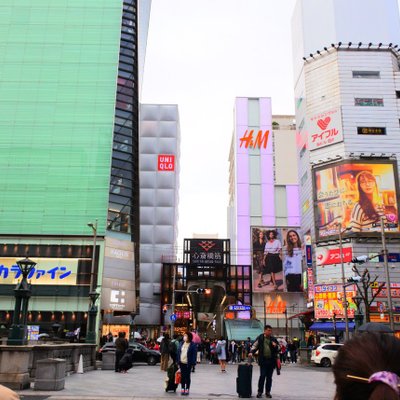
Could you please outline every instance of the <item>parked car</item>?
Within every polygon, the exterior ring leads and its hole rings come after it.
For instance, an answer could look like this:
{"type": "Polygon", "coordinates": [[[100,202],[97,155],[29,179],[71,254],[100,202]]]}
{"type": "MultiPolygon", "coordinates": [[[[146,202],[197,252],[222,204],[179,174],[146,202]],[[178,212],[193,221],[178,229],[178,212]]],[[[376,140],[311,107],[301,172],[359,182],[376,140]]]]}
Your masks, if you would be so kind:
{"type": "Polygon", "coordinates": [[[326,343],[317,346],[312,350],[311,361],[318,365],[325,367],[330,367],[333,363],[337,355],[338,351],[343,344],[333,343],[326,343]]]}
{"type": "MultiPolygon", "coordinates": [[[[133,357],[133,363],[146,363],[149,365],[155,365],[160,362],[161,355],[159,351],[152,350],[147,348],[141,344],[137,343],[129,343],[129,347],[134,350],[133,357]]],[[[99,359],[101,359],[103,353],[111,351],[115,352],[115,343],[111,342],[107,342],[99,351],[99,359]]]]}

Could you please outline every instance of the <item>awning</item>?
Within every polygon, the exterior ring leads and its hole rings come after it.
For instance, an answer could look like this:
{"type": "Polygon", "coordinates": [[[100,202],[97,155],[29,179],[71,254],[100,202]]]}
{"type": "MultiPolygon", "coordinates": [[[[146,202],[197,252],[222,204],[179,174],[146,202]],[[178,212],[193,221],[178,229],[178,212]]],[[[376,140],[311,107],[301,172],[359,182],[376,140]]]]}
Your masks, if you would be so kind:
{"type": "MultiPolygon", "coordinates": [[[[309,329],[309,330],[316,331],[320,331],[325,332],[334,333],[334,327],[333,322],[314,322],[309,329]]],[[[345,331],[345,322],[336,322],[336,331],[345,331]]],[[[353,331],[355,328],[355,323],[353,322],[349,322],[348,325],[349,331],[353,331]]]]}
{"type": "Polygon", "coordinates": [[[289,317],[288,316],[288,320],[289,320],[300,317],[301,316],[308,315],[314,313],[314,310],[310,310],[303,312],[293,315],[289,317]]]}

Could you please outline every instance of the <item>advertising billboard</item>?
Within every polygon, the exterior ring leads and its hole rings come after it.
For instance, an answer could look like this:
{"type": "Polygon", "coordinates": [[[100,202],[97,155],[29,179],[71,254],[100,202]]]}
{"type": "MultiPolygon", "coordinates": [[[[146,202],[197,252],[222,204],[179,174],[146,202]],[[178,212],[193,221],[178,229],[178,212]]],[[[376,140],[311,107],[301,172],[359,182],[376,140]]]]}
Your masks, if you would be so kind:
{"type": "MultiPolygon", "coordinates": [[[[341,263],[340,256],[340,248],[337,246],[326,246],[322,247],[316,247],[316,265],[318,266],[333,265],[341,263]]],[[[348,264],[353,258],[353,252],[352,245],[347,244],[342,246],[342,250],[343,262],[348,264]]]]}
{"type": "Polygon", "coordinates": [[[344,161],[314,169],[314,182],[316,234],[318,240],[333,236],[338,236],[338,223],[342,224],[343,235],[356,233],[360,236],[375,236],[381,232],[380,218],[384,218],[385,232],[399,233],[398,212],[398,188],[397,169],[394,161],[360,160],[362,161],[344,161]]]}
{"type": "Polygon", "coordinates": [[[309,149],[310,151],[328,146],[343,141],[343,135],[341,115],[341,111],[339,107],[332,109],[325,112],[319,113],[311,117],[308,125],[310,130],[309,139],[309,149]]]}
{"type": "Polygon", "coordinates": [[[263,293],[279,291],[298,292],[303,291],[302,279],[304,250],[304,246],[302,242],[297,228],[283,227],[251,227],[252,247],[252,262],[253,292],[263,293]]]}
{"type": "MultiPolygon", "coordinates": [[[[316,319],[324,319],[333,318],[333,314],[338,318],[344,318],[343,293],[343,286],[340,284],[321,284],[314,286],[314,315],[316,319]]],[[[346,298],[348,303],[347,310],[349,318],[354,318],[356,308],[356,304],[354,303],[353,298],[357,293],[357,288],[354,284],[346,287],[346,298]]]]}

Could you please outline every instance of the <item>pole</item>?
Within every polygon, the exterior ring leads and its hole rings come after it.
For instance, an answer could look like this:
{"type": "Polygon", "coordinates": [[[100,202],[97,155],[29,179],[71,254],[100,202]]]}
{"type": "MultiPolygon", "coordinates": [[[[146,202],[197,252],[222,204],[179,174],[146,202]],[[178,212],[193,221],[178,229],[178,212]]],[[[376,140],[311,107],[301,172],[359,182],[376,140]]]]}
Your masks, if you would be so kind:
{"type": "Polygon", "coordinates": [[[381,232],[383,251],[384,260],[384,264],[386,279],[386,286],[387,296],[389,317],[390,327],[393,332],[394,330],[394,326],[393,309],[392,305],[391,288],[388,261],[386,245],[384,226],[384,219],[385,218],[381,217],[381,232]]]}
{"type": "MultiPolygon", "coordinates": [[[[287,309],[286,307],[284,312],[285,316],[285,331],[286,341],[289,336],[288,331],[288,322],[287,309]]],[[[291,330],[291,337],[293,337],[292,327],[291,330]]]]}
{"type": "Polygon", "coordinates": [[[91,268],[90,283],[90,292],[93,292],[94,290],[94,275],[95,265],[96,249],[97,231],[97,227],[98,221],[96,218],[95,222],[92,227],[93,231],[93,241],[92,260],[91,268]]]}
{"type": "Polygon", "coordinates": [[[340,250],[341,272],[342,276],[343,296],[344,315],[345,317],[345,340],[349,340],[349,329],[348,316],[347,301],[345,281],[345,275],[343,259],[343,255],[342,234],[342,224],[340,223],[338,224],[339,232],[339,246],[340,250]]]}
{"type": "Polygon", "coordinates": [[[265,299],[263,305],[264,303],[264,327],[266,324],[266,302],[265,299]]]}
{"type": "MultiPolygon", "coordinates": [[[[175,263],[173,266],[173,272],[172,291],[172,296],[171,311],[171,315],[174,315],[175,313],[175,291],[176,273],[176,269],[177,265],[175,263]]],[[[174,326],[175,322],[172,318],[171,321],[171,327],[170,336],[172,340],[174,333],[174,326]]]]}

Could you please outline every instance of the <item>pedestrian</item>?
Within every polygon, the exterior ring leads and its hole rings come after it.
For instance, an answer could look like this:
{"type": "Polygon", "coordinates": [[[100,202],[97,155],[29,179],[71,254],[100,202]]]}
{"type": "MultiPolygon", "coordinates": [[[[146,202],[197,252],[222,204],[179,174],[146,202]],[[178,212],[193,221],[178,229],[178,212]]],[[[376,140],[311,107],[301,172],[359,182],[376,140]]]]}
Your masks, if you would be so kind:
{"type": "Polygon", "coordinates": [[[191,332],[186,332],[183,337],[183,340],[179,346],[177,358],[179,362],[179,365],[181,373],[181,395],[189,395],[189,391],[191,382],[191,372],[192,366],[196,365],[197,349],[196,344],[192,342],[193,336],[191,332]]]}
{"type": "Polygon", "coordinates": [[[175,334],[174,333],[173,338],[170,342],[169,346],[170,350],[170,356],[175,364],[176,362],[177,364],[177,354],[179,346],[179,343],[177,334],[175,334]]]}
{"type": "Polygon", "coordinates": [[[276,338],[272,336],[272,327],[269,325],[265,325],[263,334],[259,335],[255,341],[249,353],[249,357],[253,357],[254,353],[258,350],[258,363],[260,367],[260,375],[258,383],[258,389],[257,398],[261,398],[263,393],[264,383],[265,382],[266,398],[272,398],[271,394],[273,370],[277,365],[276,361],[279,353],[279,344],[276,338]]]}
{"type": "Polygon", "coordinates": [[[127,339],[125,338],[126,334],[125,332],[118,332],[118,337],[115,341],[116,350],[115,359],[115,372],[121,372],[121,368],[119,364],[121,359],[125,353],[129,346],[127,339]]]}
{"type": "Polygon", "coordinates": [[[161,356],[160,365],[160,369],[163,371],[167,371],[168,366],[169,362],[170,350],[171,350],[170,345],[170,338],[168,333],[165,333],[165,334],[161,342],[160,349],[161,356]]]}
{"type": "Polygon", "coordinates": [[[239,363],[243,361],[243,356],[242,358],[244,349],[244,343],[243,341],[239,341],[237,346],[238,360],[239,363]]]}
{"type": "Polygon", "coordinates": [[[294,341],[290,341],[288,345],[288,349],[290,354],[290,362],[293,363],[297,363],[297,347],[294,341]]]}
{"type": "Polygon", "coordinates": [[[133,364],[133,355],[134,351],[133,349],[128,347],[128,348],[122,357],[119,362],[119,368],[121,373],[127,373],[128,370],[132,368],[133,364]]]}
{"type": "Polygon", "coordinates": [[[335,400],[399,400],[400,396],[399,388],[400,382],[400,340],[393,336],[386,334],[368,333],[358,334],[346,342],[339,350],[333,366],[333,372],[335,380],[336,388],[335,400]]]}
{"type": "Polygon", "coordinates": [[[216,352],[220,366],[221,372],[224,373],[226,372],[226,362],[227,356],[226,347],[226,343],[225,339],[221,336],[219,340],[217,341],[216,352]]]}
{"type": "Polygon", "coordinates": [[[1,385],[0,386],[0,399],[3,400],[19,400],[20,398],[18,394],[5,386],[1,385]]]}
{"type": "Polygon", "coordinates": [[[232,340],[229,345],[229,351],[230,363],[233,364],[237,361],[237,347],[238,347],[235,341],[233,340],[232,340]]]}

